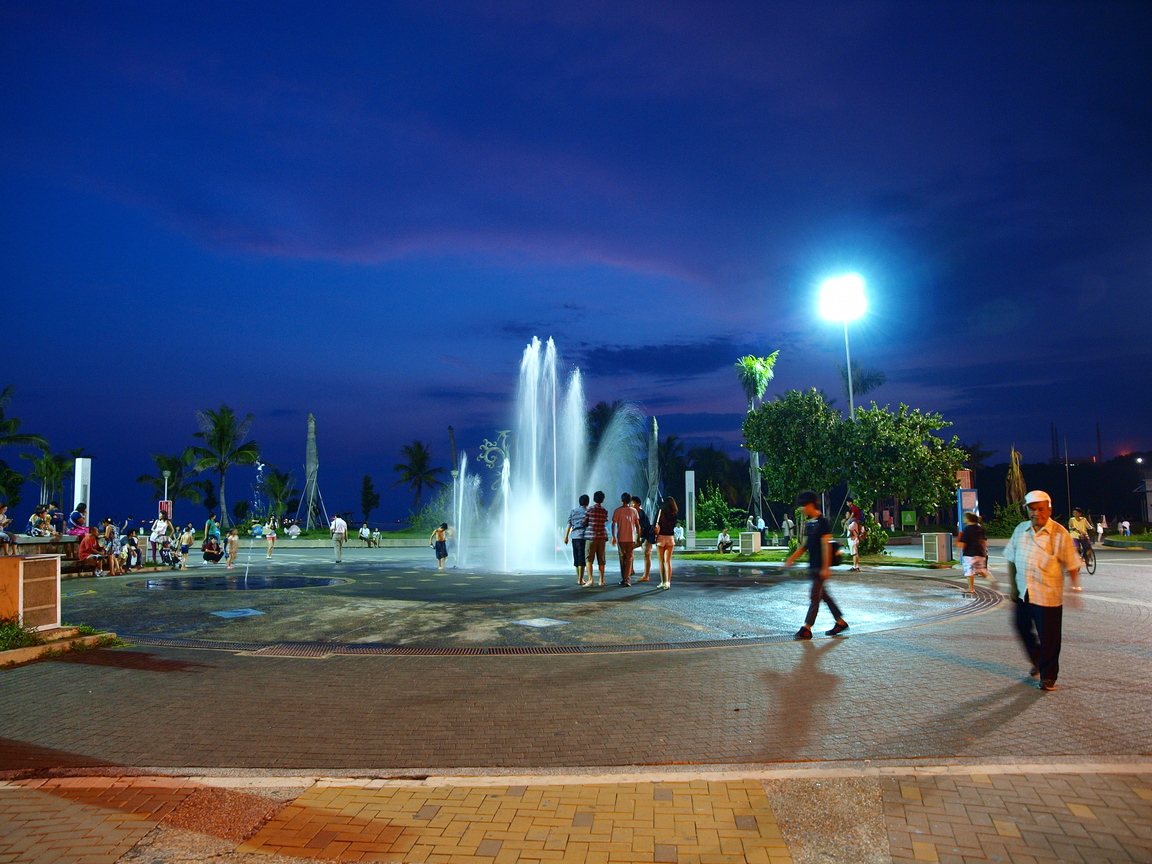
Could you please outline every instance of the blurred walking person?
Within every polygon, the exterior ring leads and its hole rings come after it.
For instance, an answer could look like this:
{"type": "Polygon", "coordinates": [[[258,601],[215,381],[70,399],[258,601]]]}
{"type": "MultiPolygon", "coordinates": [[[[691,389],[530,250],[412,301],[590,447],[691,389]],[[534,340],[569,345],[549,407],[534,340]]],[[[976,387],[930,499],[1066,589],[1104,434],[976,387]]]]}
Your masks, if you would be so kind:
{"type": "Polygon", "coordinates": [[[1051,497],[1045,491],[1035,490],[1027,493],[1025,500],[1030,519],[1017,525],[1004,551],[1008,572],[1010,595],[1015,604],[1015,627],[1032,664],[1030,676],[1040,678],[1040,690],[1054,691],[1058,676],[1062,634],[1063,591],[1066,575],[1076,589],[1081,562],[1069,532],[1051,517],[1051,497]]]}
{"type": "Polygon", "coordinates": [[[348,529],[347,522],[337,514],[330,523],[330,530],[335,552],[335,563],[342,563],[342,552],[343,546],[347,539],[348,529]]]}
{"type": "Polygon", "coordinates": [[[227,546],[226,550],[227,562],[227,569],[234,569],[235,560],[238,554],[239,540],[238,534],[236,528],[232,528],[227,537],[227,546]]]}
{"type": "Polygon", "coordinates": [[[805,543],[799,546],[785,562],[785,568],[790,566],[806,551],[809,559],[809,574],[811,579],[810,604],[804,624],[793,637],[797,640],[810,640],[812,636],[811,628],[815,622],[822,601],[827,605],[835,620],[834,626],[824,635],[835,636],[849,628],[838,606],[825,587],[830,571],[832,555],[832,529],[829,521],[819,509],[819,496],[813,491],[803,491],[796,499],[796,505],[801,507],[808,521],[805,525],[805,543]]]}
{"type": "Polygon", "coordinates": [[[967,579],[967,593],[974,593],[975,576],[979,575],[989,580],[993,587],[997,587],[997,582],[987,567],[987,554],[986,533],[979,516],[973,512],[965,512],[964,517],[965,526],[958,538],[958,544],[961,548],[961,561],[963,572],[967,579]]]}
{"type": "Polygon", "coordinates": [[[270,516],[267,522],[264,526],[263,533],[264,537],[267,541],[267,548],[266,557],[269,561],[273,556],[273,552],[277,537],[276,528],[276,520],[275,516],[270,516]]]}

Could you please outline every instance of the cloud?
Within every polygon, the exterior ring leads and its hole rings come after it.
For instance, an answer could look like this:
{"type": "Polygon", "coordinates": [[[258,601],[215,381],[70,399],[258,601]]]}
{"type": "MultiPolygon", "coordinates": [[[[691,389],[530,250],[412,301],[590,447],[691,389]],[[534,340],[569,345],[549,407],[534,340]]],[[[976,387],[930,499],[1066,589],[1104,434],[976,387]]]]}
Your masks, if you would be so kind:
{"type": "Polygon", "coordinates": [[[661,381],[675,381],[705,375],[733,364],[742,355],[758,352],[756,347],[730,336],[716,336],[701,341],[635,346],[620,346],[584,347],[579,354],[578,365],[589,376],[610,377],[642,374],[661,381]]]}

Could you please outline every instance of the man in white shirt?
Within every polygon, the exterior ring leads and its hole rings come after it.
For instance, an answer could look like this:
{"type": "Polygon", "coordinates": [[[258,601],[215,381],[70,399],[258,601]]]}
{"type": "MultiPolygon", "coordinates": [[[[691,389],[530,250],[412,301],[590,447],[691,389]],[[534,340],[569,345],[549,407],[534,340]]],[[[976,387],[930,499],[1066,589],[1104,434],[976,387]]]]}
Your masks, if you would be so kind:
{"type": "Polygon", "coordinates": [[[1047,492],[1030,491],[1024,499],[1031,519],[1017,526],[1004,551],[1008,571],[1010,596],[1016,604],[1015,622],[1018,633],[1033,664],[1031,675],[1040,678],[1040,689],[1053,691],[1058,677],[1062,630],[1062,609],[1065,572],[1076,590],[1081,562],[1069,533],[1063,526],[1051,519],[1051,499],[1047,492]]]}
{"type": "Polygon", "coordinates": [[[721,553],[728,553],[734,545],[727,528],[725,526],[719,533],[717,541],[717,550],[721,553]]]}
{"type": "Polygon", "coordinates": [[[347,537],[348,527],[346,522],[338,514],[331,522],[330,528],[335,551],[336,563],[342,563],[342,549],[347,537]]]}

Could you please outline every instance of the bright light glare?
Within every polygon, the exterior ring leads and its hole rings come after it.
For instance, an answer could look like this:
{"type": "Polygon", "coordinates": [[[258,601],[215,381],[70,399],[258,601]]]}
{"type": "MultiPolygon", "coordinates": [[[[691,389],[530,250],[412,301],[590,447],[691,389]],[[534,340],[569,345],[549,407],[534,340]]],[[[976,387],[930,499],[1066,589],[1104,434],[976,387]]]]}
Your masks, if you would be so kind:
{"type": "Polygon", "coordinates": [[[854,320],[862,316],[866,312],[867,302],[864,291],[865,283],[863,277],[856,273],[851,273],[826,280],[820,288],[819,309],[821,316],[830,321],[843,322],[854,320]]]}

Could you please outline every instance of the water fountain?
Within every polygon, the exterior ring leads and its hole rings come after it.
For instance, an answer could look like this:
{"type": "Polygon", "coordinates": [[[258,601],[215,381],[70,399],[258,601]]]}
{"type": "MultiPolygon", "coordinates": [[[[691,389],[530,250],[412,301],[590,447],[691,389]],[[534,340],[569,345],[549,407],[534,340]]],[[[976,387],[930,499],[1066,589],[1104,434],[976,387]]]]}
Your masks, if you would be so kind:
{"type": "Polygon", "coordinates": [[[567,514],[579,496],[603,489],[610,509],[623,491],[644,493],[647,487],[643,461],[642,417],[629,405],[618,410],[602,434],[593,454],[589,446],[582,377],[578,369],[573,370],[562,387],[557,351],[552,338],[543,343],[537,337],[525,348],[520,367],[511,450],[501,467],[500,497],[496,503],[497,521],[493,564],[507,571],[566,566],[562,538],[567,514]]]}

